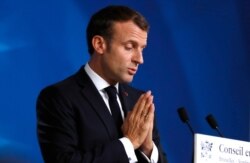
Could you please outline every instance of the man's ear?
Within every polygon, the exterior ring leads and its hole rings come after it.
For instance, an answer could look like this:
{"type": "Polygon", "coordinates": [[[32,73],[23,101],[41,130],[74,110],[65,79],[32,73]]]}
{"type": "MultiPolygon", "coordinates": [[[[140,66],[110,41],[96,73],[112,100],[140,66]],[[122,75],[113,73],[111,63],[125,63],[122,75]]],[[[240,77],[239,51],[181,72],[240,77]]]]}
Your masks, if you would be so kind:
{"type": "Polygon", "coordinates": [[[106,43],[103,37],[98,35],[97,35],[93,37],[92,40],[92,45],[97,54],[103,54],[106,49],[106,43]]]}

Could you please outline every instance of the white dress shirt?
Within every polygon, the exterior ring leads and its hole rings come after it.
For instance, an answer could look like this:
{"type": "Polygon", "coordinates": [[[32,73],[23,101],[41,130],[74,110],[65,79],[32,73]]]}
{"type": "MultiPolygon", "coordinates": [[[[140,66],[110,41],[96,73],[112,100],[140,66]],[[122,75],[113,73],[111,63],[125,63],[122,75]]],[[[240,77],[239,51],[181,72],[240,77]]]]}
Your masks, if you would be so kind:
{"type": "MultiPolygon", "coordinates": [[[[91,69],[88,63],[87,63],[84,68],[86,72],[94,84],[104,101],[108,108],[110,113],[112,114],[110,109],[108,100],[108,96],[105,90],[104,89],[109,86],[111,85],[107,82],[91,69]]],[[[137,162],[137,158],[134,151],[133,145],[129,139],[125,137],[119,139],[122,143],[124,147],[130,163],[133,163],[137,162]]],[[[150,159],[142,152],[141,152],[148,161],[148,162],[155,163],[159,160],[158,159],[159,156],[157,146],[156,148],[155,143],[153,149],[150,159]]],[[[117,100],[120,107],[121,114],[123,119],[124,119],[124,113],[122,109],[121,103],[119,98],[117,95],[117,100]]],[[[118,84],[119,86],[118,82],[115,86],[119,94],[118,84]]]]}

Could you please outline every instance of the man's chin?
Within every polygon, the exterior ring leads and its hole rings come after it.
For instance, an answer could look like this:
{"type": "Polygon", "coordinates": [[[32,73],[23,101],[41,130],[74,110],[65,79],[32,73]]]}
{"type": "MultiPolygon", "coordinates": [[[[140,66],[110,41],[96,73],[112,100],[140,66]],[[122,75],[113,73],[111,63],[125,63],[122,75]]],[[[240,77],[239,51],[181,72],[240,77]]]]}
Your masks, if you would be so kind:
{"type": "Polygon", "coordinates": [[[133,76],[130,76],[120,81],[120,83],[126,83],[127,84],[132,82],[133,78],[133,76]]]}

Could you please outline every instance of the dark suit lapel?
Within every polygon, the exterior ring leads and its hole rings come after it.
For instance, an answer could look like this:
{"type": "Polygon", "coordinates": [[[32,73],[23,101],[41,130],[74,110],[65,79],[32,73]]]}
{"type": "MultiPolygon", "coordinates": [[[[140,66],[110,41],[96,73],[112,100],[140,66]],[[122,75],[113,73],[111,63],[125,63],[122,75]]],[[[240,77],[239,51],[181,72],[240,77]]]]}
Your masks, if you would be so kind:
{"type": "Polygon", "coordinates": [[[119,86],[119,95],[121,102],[125,117],[126,117],[126,116],[128,112],[128,111],[132,110],[133,106],[130,98],[130,95],[126,89],[121,83],[119,86]]]}
{"type": "Polygon", "coordinates": [[[112,117],[108,110],[108,109],[104,101],[98,91],[89,77],[83,68],[81,68],[80,72],[78,72],[77,76],[77,80],[80,85],[81,85],[82,89],[82,93],[84,97],[88,100],[92,107],[100,118],[104,124],[111,138],[111,139],[116,138],[118,137],[118,133],[112,117]]]}

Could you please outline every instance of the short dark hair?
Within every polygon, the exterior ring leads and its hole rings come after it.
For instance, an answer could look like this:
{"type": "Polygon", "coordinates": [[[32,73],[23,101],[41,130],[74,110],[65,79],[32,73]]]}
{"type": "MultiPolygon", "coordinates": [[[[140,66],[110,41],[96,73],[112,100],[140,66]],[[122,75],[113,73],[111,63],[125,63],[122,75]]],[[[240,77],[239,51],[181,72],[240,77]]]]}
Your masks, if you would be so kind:
{"type": "Polygon", "coordinates": [[[131,20],[132,21],[141,29],[148,32],[149,28],[149,25],[146,19],[138,12],[128,7],[124,6],[116,6],[112,5],[104,8],[95,13],[91,18],[87,27],[86,33],[87,37],[88,51],[92,56],[94,49],[92,45],[92,39],[95,35],[99,35],[103,37],[106,41],[110,42],[112,38],[113,30],[112,32],[113,23],[116,22],[126,22],[131,20]]]}

